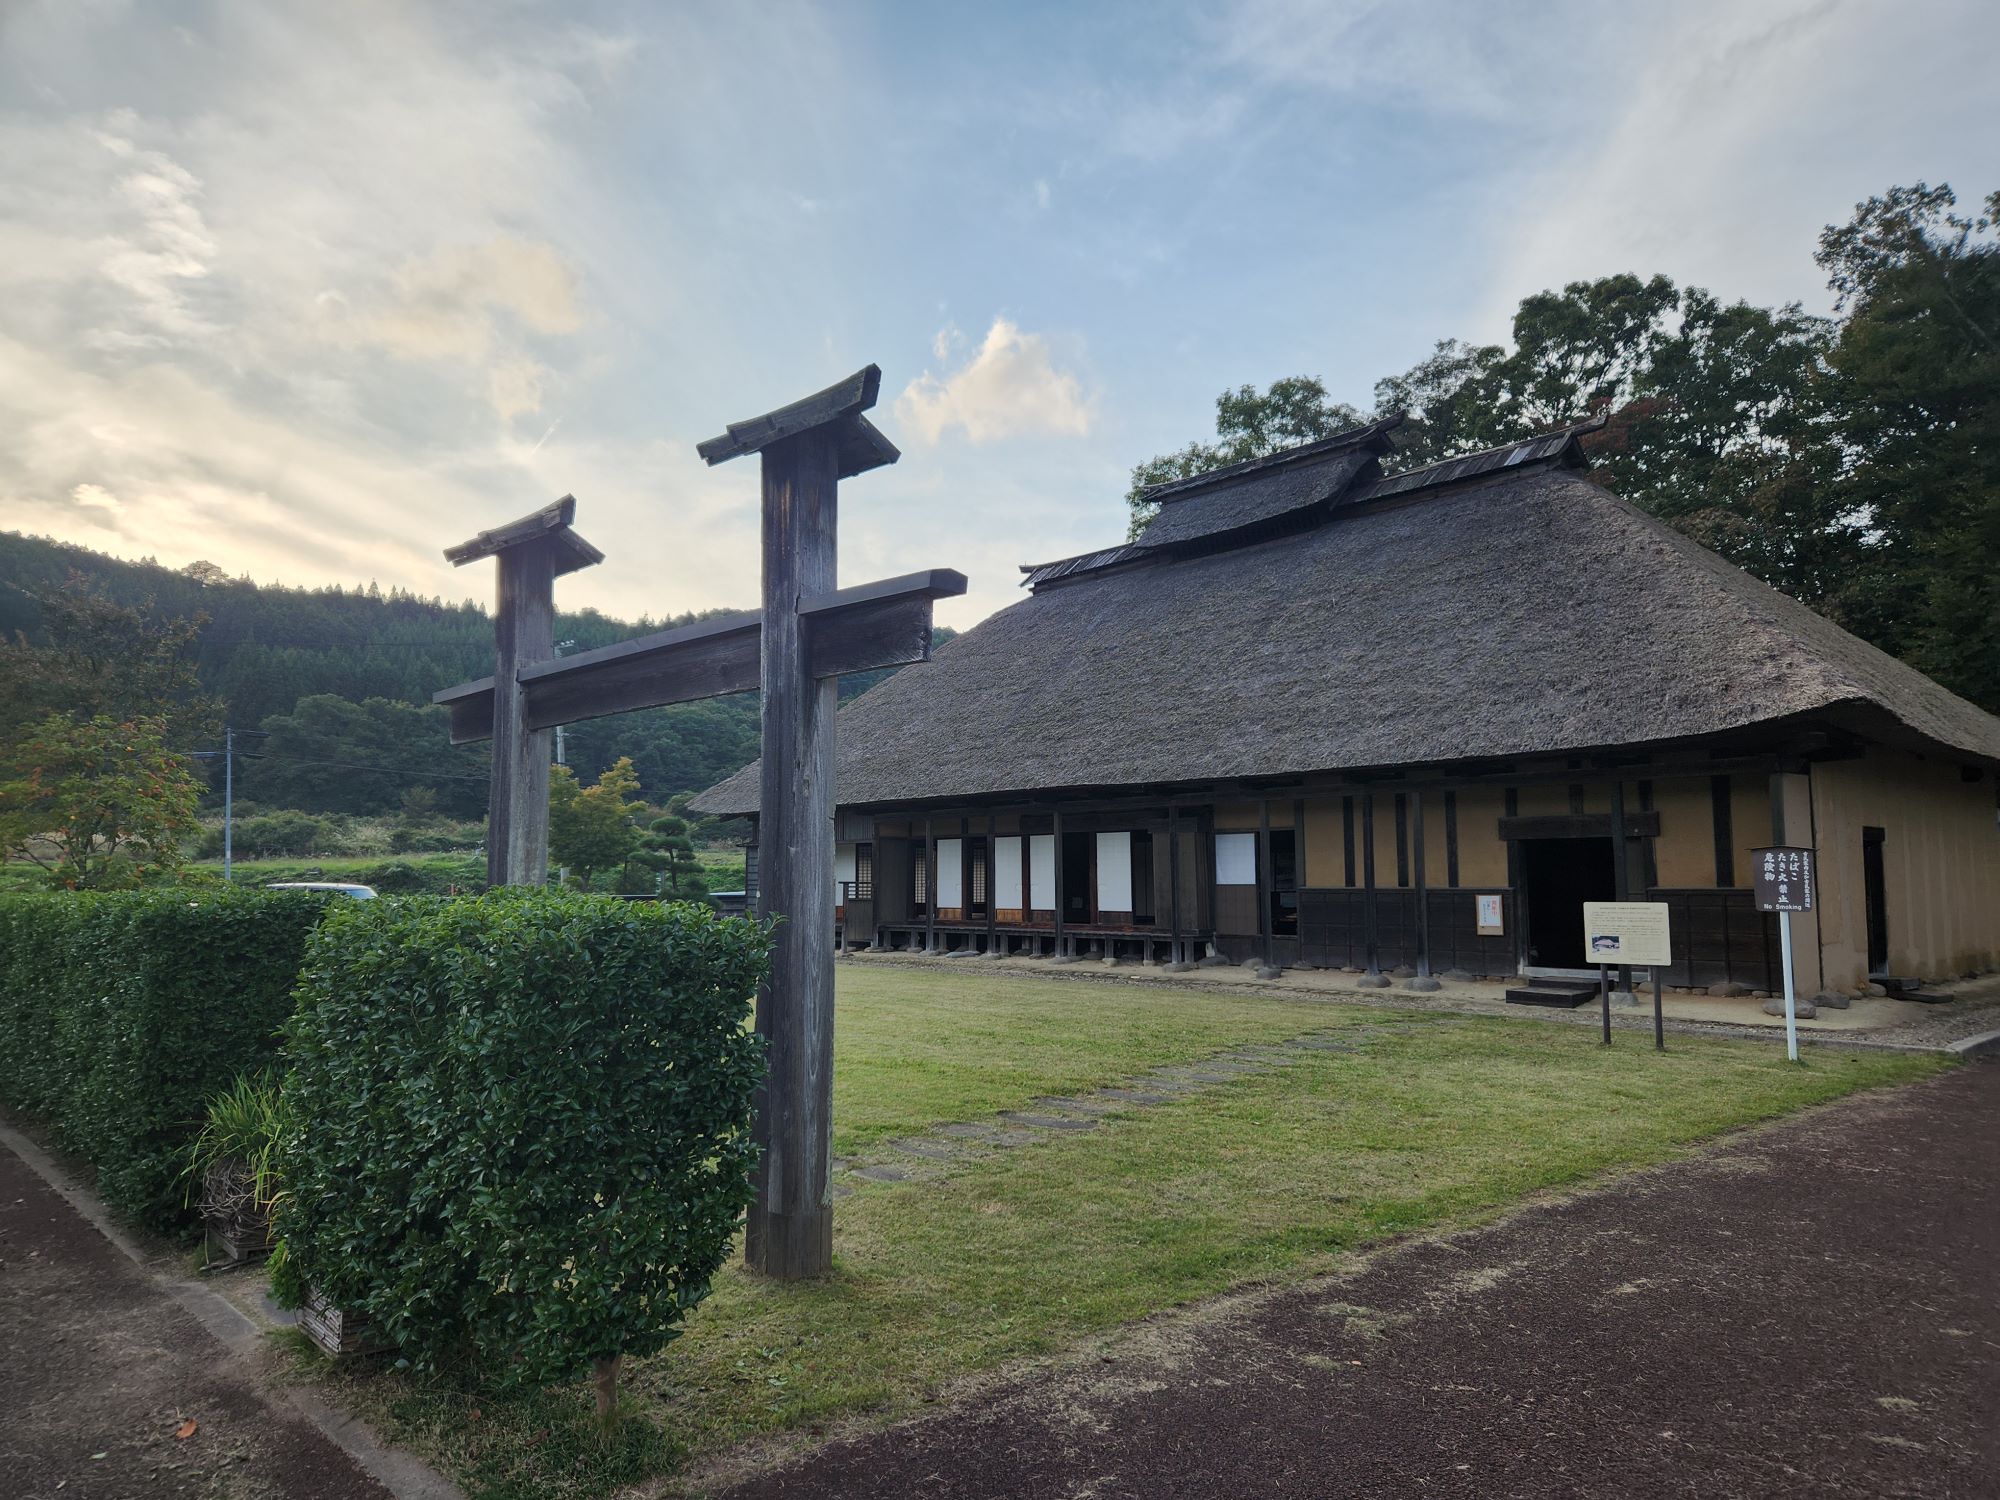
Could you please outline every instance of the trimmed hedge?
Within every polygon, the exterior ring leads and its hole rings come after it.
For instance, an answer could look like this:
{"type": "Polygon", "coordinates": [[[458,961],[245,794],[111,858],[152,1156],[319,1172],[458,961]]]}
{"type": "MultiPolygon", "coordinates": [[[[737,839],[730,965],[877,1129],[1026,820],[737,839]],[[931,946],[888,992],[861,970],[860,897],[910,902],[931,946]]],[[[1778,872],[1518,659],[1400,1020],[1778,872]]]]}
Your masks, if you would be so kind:
{"type": "Polygon", "coordinates": [[[769,928],[688,905],[656,905],[563,891],[508,890],[470,899],[356,903],[332,914],[313,939],[302,975],[284,1094],[295,1131],[281,1157],[280,1229],[292,1270],[348,1313],[368,1316],[417,1368],[464,1366],[500,1385],[546,1385],[598,1362],[660,1349],[706,1293],[750,1198],[752,1100],[762,1073],[761,1043],[744,1025],[768,956],[769,928]]]}
{"type": "Polygon", "coordinates": [[[276,1063],[307,936],[329,905],[324,895],[193,887],[108,894],[13,894],[0,896],[0,1102],[49,1128],[57,1143],[96,1167],[99,1193],[115,1211],[154,1230],[174,1230],[192,1222],[181,1177],[207,1101],[243,1075],[276,1063]]]}

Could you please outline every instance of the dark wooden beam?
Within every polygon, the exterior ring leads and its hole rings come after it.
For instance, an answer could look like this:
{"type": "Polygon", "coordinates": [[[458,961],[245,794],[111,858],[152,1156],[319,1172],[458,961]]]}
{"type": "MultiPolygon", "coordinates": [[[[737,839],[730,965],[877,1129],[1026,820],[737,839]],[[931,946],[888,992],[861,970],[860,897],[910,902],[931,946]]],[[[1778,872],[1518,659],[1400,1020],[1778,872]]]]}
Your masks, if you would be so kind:
{"type": "Polygon", "coordinates": [[[1267,968],[1273,965],[1272,931],[1273,873],[1271,866],[1271,831],[1269,798],[1259,800],[1259,823],[1256,848],[1256,888],[1258,907],[1258,931],[1261,961],[1267,968]]]}
{"type": "Polygon", "coordinates": [[[811,670],[818,676],[827,677],[930,660],[932,642],[932,604],[936,599],[963,595],[968,584],[964,576],[952,570],[939,569],[856,587],[801,601],[799,612],[806,622],[805,634],[811,670]]]}
{"type": "Polygon", "coordinates": [[[1421,789],[1410,792],[1410,823],[1413,881],[1416,908],[1417,978],[1428,979],[1431,974],[1426,869],[1424,799],[1421,789]]]}
{"type": "Polygon", "coordinates": [[[1362,832],[1362,859],[1364,890],[1364,923],[1367,977],[1374,978],[1380,977],[1379,950],[1376,904],[1376,855],[1374,825],[1374,793],[1366,790],[1361,796],[1362,832]]]}
{"type": "MultiPolygon", "coordinates": [[[[1614,817],[1605,813],[1584,815],[1504,816],[1499,819],[1498,836],[1504,840],[1558,838],[1614,837],[1614,817]]],[[[1656,811],[1623,814],[1625,837],[1657,837],[1660,816],[1656,811]]]]}
{"type": "MultiPolygon", "coordinates": [[[[530,727],[540,729],[622,712],[755,690],[759,681],[761,617],[748,611],[719,616],[559,659],[535,662],[517,671],[530,727]]],[[[800,604],[810,668],[817,678],[929,659],[932,601],[964,593],[964,575],[941,568],[809,597],[800,604]]],[[[492,735],[494,678],[488,677],[441,690],[432,699],[452,710],[451,742],[470,743],[492,735]]]]}

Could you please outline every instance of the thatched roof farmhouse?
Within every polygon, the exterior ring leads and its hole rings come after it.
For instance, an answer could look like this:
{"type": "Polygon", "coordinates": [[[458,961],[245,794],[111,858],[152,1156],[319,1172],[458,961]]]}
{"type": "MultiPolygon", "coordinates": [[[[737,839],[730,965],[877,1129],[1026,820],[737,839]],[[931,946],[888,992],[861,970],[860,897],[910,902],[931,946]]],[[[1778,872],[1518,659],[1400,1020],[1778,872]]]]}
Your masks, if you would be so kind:
{"type": "MultiPolygon", "coordinates": [[[[846,941],[1036,952],[1263,958],[1267,963],[1499,973],[1582,970],[1582,899],[1664,899],[1676,916],[1676,983],[1772,985],[1771,923],[1749,900],[1749,850],[1778,842],[1816,846],[1822,875],[1807,982],[1836,987],[1989,968],[2000,953],[1999,721],[1616,497],[1592,478],[1574,429],[1410,472],[1384,474],[1393,420],[1155,489],[1158,513],[1135,542],[1024,569],[1029,595],[853,701],[840,715],[837,786],[846,941]]],[[[756,814],[755,765],[702,795],[699,811],[756,814]]]]}

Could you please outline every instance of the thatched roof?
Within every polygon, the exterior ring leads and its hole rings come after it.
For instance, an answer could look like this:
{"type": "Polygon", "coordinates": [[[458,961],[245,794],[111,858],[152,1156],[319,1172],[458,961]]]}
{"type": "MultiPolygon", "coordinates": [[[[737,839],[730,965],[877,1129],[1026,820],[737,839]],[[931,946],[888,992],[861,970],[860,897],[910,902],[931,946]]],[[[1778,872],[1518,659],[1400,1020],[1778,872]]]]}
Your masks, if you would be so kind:
{"type": "MultiPolygon", "coordinates": [[[[2000,764],[2000,722],[1593,483],[1569,434],[1384,479],[1365,477],[1275,534],[1238,532],[1206,548],[1136,544],[1038,569],[1034,592],[848,704],[838,719],[837,801],[851,807],[1135,785],[1183,784],[1635,747],[1805,718],[2000,764]]],[[[759,777],[754,764],[695,800],[700,812],[755,812],[759,777]]]]}

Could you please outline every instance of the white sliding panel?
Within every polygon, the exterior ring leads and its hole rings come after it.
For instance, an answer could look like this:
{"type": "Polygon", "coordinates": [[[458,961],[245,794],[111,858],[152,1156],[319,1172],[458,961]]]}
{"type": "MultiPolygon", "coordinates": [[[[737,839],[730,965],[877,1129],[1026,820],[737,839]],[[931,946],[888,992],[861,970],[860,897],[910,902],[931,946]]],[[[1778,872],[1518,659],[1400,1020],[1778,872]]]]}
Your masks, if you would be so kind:
{"type": "Polygon", "coordinates": [[[1216,833],[1215,838],[1216,860],[1216,884],[1254,886],[1257,882],[1256,857],[1257,834],[1245,833],[1216,833]]]}
{"type": "Polygon", "coordinates": [[[1022,901],[1022,839],[1017,836],[1005,836],[995,839],[994,846],[993,905],[999,909],[1018,909],[1022,901]]]}
{"type": "Polygon", "coordinates": [[[938,867],[936,879],[937,901],[939,908],[961,908],[964,904],[963,880],[964,868],[962,839],[938,839],[936,846],[938,867]]]}
{"type": "Polygon", "coordinates": [[[1055,843],[1053,835],[1034,835],[1029,837],[1030,890],[1030,907],[1039,910],[1051,910],[1056,906],[1055,889],[1055,843]]]}
{"type": "Polygon", "coordinates": [[[835,860],[836,900],[839,900],[839,885],[853,882],[856,878],[856,859],[855,846],[851,843],[840,843],[836,845],[835,860]]]}
{"type": "Polygon", "coordinates": [[[1132,871],[1131,834],[1126,832],[1096,834],[1097,876],[1097,908],[1099,912],[1132,912],[1132,871]]]}

